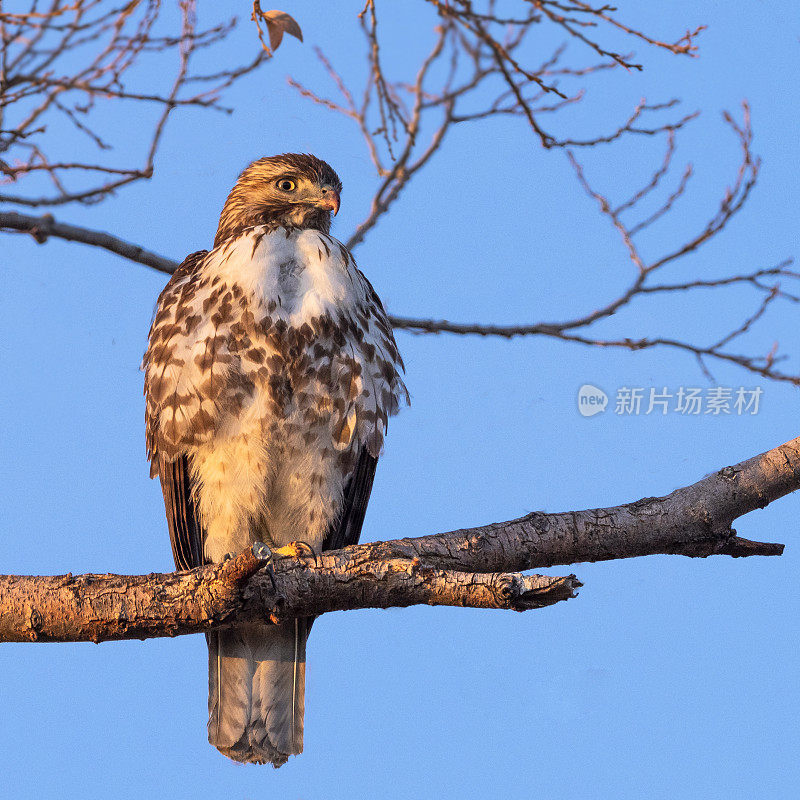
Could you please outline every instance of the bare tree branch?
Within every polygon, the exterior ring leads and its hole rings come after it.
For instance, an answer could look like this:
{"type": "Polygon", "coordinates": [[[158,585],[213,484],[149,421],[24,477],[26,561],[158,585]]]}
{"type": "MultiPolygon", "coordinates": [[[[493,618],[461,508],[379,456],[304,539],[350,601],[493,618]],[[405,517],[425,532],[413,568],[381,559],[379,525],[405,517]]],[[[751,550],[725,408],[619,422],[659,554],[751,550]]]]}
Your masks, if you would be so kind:
{"type": "MultiPolygon", "coordinates": [[[[180,25],[179,35],[160,35],[161,0],[144,0],[115,6],[95,0],[54,0],[44,11],[32,0],[27,11],[16,13],[0,12],[0,183],[14,186],[17,191],[0,193],[0,202],[32,207],[99,202],[127,184],[152,177],[155,158],[169,116],[176,107],[193,107],[229,111],[218,102],[223,91],[272,55],[261,50],[247,63],[209,73],[194,69],[196,53],[224,41],[236,26],[233,19],[204,30],[197,29],[194,0],[179,1],[180,25]],[[144,140],[144,159],[139,165],[120,165],[109,160],[114,147],[101,132],[104,104],[124,102],[153,110],[151,119],[142,107],[135,130],[144,140]],[[140,62],[175,53],[174,71],[162,87],[136,88],[140,62]],[[84,137],[97,156],[79,159],[54,154],[74,151],[69,129],[84,137]],[[205,84],[201,91],[187,89],[196,82],[205,84]]],[[[131,126],[118,126],[117,137],[121,131],[130,139],[131,126]]]]}
{"type": "MultiPolygon", "coordinates": [[[[523,66],[519,61],[527,37],[542,17],[529,3],[525,15],[515,19],[495,17],[492,3],[488,3],[489,13],[476,12],[471,2],[442,3],[429,0],[440,16],[432,47],[419,66],[414,82],[390,80],[383,65],[376,4],[369,0],[359,17],[367,46],[368,72],[360,103],[324,54],[317,48],[317,53],[342,98],[343,103],[324,97],[291,78],[288,82],[306,98],[356,122],[379,179],[369,213],[346,243],[351,249],[358,245],[398,198],[402,190],[439,149],[452,126],[487,119],[494,116],[518,116],[525,119],[545,148],[590,147],[613,142],[628,134],[651,135],[679,130],[696,116],[694,112],[676,120],[644,125],[643,116],[675,108],[677,100],[652,105],[642,100],[627,119],[610,133],[584,137],[558,137],[544,130],[540,119],[584,99],[585,88],[561,91],[560,81],[582,79],[628,62],[612,59],[585,66],[563,66],[565,46],[558,46],[548,58],[534,66],[523,66]],[[543,103],[543,98],[555,94],[557,102],[543,103]],[[487,86],[494,94],[494,99],[486,102],[487,86]],[[504,34],[493,32],[498,24],[503,26],[504,34]]],[[[647,39],[675,53],[683,52],[682,48],[647,39]]]]}
{"type": "Polygon", "coordinates": [[[485,11],[476,11],[474,0],[454,0],[450,2],[427,0],[443,19],[459,33],[459,39],[464,50],[476,52],[480,61],[483,47],[514,100],[513,112],[524,117],[544,148],[571,146],[591,146],[616,140],[626,132],[653,133],[669,129],[664,126],[634,129],[633,124],[643,111],[660,106],[647,107],[643,102],[615,134],[579,140],[562,139],[544,130],[537,116],[543,109],[536,109],[525,93],[526,86],[533,84],[544,94],[553,93],[566,100],[553,78],[557,73],[551,70],[524,67],[516,52],[526,33],[536,26],[551,23],[573,40],[586,47],[602,60],[597,66],[582,70],[574,68],[558,71],[559,75],[588,75],[600,69],[616,66],[629,70],[643,70],[642,65],[632,61],[630,56],[615,51],[600,43],[596,29],[605,22],[606,30],[623,32],[650,46],[678,55],[695,56],[694,38],[703,30],[704,25],[687,32],[673,43],[663,41],[625,24],[615,17],[616,9],[608,5],[596,6],[581,2],[563,4],[555,0],[538,0],[521,4],[523,13],[515,17],[501,17],[495,13],[495,2],[484,3],[485,11]],[[504,30],[506,39],[501,41],[500,32],[504,30]]]}
{"type": "Polygon", "coordinates": [[[45,243],[50,236],[102,248],[135,262],[143,264],[165,273],[170,274],[176,270],[179,262],[163,257],[135,244],[130,243],[110,234],[56,221],[52,215],[35,216],[13,212],[0,212],[0,230],[29,233],[40,244],[45,243]]]}
{"type": "Polygon", "coordinates": [[[574,577],[521,576],[517,571],[562,564],[634,557],[662,553],[694,557],[780,555],[784,545],[756,542],[739,538],[731,526],[735,519],[800,488],[800,438],[717,472],[661,498],[651,497],[617,507],[551,514],[536,512],[516,520],[436,535],[360,545],[309,556],[298,546],[292,555],[270,553],[260,544],[227,562],[186,572],[137,576],[101,575],[67,576],[0,576],[0,641],[93,641],[188,634],[241,622],[320,614],[335,610],[427,604],[522,610],[538,608],[573,597],[581,583],[574,577]]]}
{"type": "MultiPolygon", "coordinates": [[[[593,347],[635,350],[667,348],[692,354],[709,377],[708,361],[731,363],[759,376],[800,385],[800,376],[777,368],[785,357],[774,343],[767,353],[740,350],[741,338],[767,317],[779,301],[800,302],[799,275],[790,262],[713,278],[700,272],[680,283],[658,279],[664,267],[695,253],[724,230],[745,204],[758,178],[759,160],[753,155],[749,109],[745,103],[741,124],[727,113],[724,119],[739,141],[742,156],[734,180],[724,191],[718,210],[692,236],[653,258],[645,257],[636,238],[676,210],[694,173],[691,163],[682,170],[675,186],[652,212],[639,211],[673,177],[676,134],[697,115],[691,114],[649,125],[642,122],[644,115],[674,110],[677,101],[658,104],[639,103],[628,118],[609,133],[585,137],[557,137],[541,128],[540,119],[582,99],[586,86],[564,89],[561,82],[581,80],[611,68],[638,69],[640,65],[601,42],[600,33],[615,31],[677,55],[694,55],[697,29],[669,42],[624,24],[611,6],[553,0],[520,3],[520,14],[498,17],[493,1],[479,7],[470,0],[426,1],[436,12],[437,25],[430,49],[418,66],[413,80],[391,80],[384,68],[376,4],[369,0],[358,18],[366,41],[367,78],[359,99],[321,51],[316,52],[341,97],[333,101],[289,79],[303,97],[356,122],[379,179],[368,213],[346,242],[356,248],[396,202],[407,185],[439,151],[452,126],[500,115],[524,117],[547,147],[566,148],[579,182],[617,233],[634,271],[629,283],[616,297],[598,299],[591,311],[576,314],[572,319],[499,325],[393,316],[394,327],[414,332],[509,337],[540,335],[593,347]],[[747,288],[757,294],[757,311],[706,341],[690,340],[679,332],[597,335],[595,325],[652,296],[733,287],[747,288]],[[591,185],[572,150],[590,148],[633,135],[666,136],[666,155],[642,187],[617,204],[591,185]],[[553,24],[601,59],[592,65],[569,64],[563,44],[537,64],[524,63],[526,37],[540,24],[553,24]]],[[[158,3],[150,0],[134,13],[134,7],[100,13],[96,0],[83,0],[68,6],[57,0],[48,13],[0,14],[0,34],[7,46],[0,60],[0,115],[18,110],[27,98],[46,98],[23,123],[0,132],[0,149],[28,152],[26,159],[0,164],[8,182],[47,176],[57,191],[50,196],[6,195],[3,199],[31,206],[91,202],[128,183],[152,175],[153,160],[169,111],[181,104],[215,107],[220,90],[258,66],[270,48],[242,67],[210,73],[189,73],[191,53],[222,41],[234,27],[231,21],[203,31],[196,28],[193,2],[182,2],[183,27],[178,37],[155,34],[158,3]],[[51,159],[45,154],[40,116],[60,111],[102,151],[107,145],[85,119],[100,97],[152,103],[162,107],[144,168],[117,167],[78,159],[51,159]],[[171,87],[160,94],[134,91],[123,83],[124,72],[144,53],[168,51],[177,47],[180,67],[171,87]],[[79,53],[95,39],[102,43],[87,67],[72,75],[54,68],[80,44],[79,53]],[[101,176],[87,188],[66,189],[65,178],[75,173],[101,176]],[[183,87],[198,81],[215,87],[199,94],[183,95],[183,87]],[[66,102],[75,93],[83,100],[66,102]]],[[[0,229],[30,233],[40,244],[52,236],[97,246],[169,274],[176,262],[109,234],[58,222],[49,215],[37,217],[8,210],[0,213],[0,229]]],[[[255,2],[252,19],[266,24],[273,44],[284,31],[300,33],[293,20],[281,12],[262,12],[255,2]]]]}

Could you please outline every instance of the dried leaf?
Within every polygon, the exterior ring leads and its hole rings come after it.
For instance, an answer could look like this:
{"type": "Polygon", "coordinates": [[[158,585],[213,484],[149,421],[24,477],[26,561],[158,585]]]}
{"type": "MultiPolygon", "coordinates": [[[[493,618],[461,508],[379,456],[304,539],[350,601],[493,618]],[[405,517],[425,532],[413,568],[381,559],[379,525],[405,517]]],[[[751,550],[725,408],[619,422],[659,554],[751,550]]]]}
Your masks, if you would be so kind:
{"type": "Polygon", "coordinates": [[[288,33],[302,42],[303,38],[301,28],[294,18],[286,12],[275,10],[265,12],[261,10],[259,0],[254,0],[252,17],[258,28],[260,38],[264,47],[273,52],[280,46],[284,33],[288,33]],[[269,49],[264,41],[263,32],[260,24],[262,20],[265,24],[269,38],[269,49]]]}
{"type": "Polygon", "coordinates": [[[302,42],[303,40],[301,29],[295,19],[285,12],[273,10],[265,13],[264,17],[268,28],[270,40],[270,46],[274,51],[280,44],[285,32],[295,37],[302,42]]]}

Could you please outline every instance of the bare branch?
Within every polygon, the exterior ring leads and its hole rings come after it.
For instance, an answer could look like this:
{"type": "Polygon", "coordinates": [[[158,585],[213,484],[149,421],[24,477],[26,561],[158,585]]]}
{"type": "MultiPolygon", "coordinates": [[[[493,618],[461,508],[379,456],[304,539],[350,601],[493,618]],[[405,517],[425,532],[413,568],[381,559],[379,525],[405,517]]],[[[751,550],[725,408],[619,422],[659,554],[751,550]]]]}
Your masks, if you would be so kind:
{"type": "Polygon", "coordinates": [[[582,42],[602,57],[608,57],[627,69],[641,70],[643,65],[633,63],[619,53],[607,50],[594,39],[582,32],[580,28],[592,28],[597,26],[596,20],[601,20],[618,29],[651,45],[668,51],[674,54],[694,56],[696,49],[693,40],[706,26],[700,26],[692,31],[688,31],[674,43],[660,41],[619,21],[611,14],[618,9],[608,5],[594,7],[579,0],[566,4],[553,0],[536,0],[535,6],[541,10],[545,16],[568,33],[582,42]],[[565,11],[575,15],[570,17],[560,12],[565,11]]]}
{"type": "Polygon", "coordinates": [[[754,326],[778,298],[798,303],[798,294],[784,289],[778,284],[762,281],[766,277],[783,278],[793,281],[800,279],[800,274],[790,269],[792,262],[788,260],[773,268],[752,270],[717,279],[698,278],[679,283],[650,283],[654,275],[666,265],[697,250],[722,231],[742,208],[757,180],[759,161],[751,153],[752,134],[748,107],[744,103],[741,127],[728,113],[724,118],[739,140],[742,156],[733,184],[725,189],[719,208],[701,232],[662,256],[649,260],[641,253],[635,237],[642,230],[667,214],[685,191],[692,168],[685,169],[678,185],[657,210],[640,223],[630,226],[622,215],[636,210],[641,202],[657,188],[670,171],[675,150],[674,131],[667,132],[667,148],[664,159],[647,183],[627,200],[617,205],[589,184],[582,166],[568,150],[568,155],[580,184],[618,233],[634,270],[633,280],[623,292],[591,312],[567,321],[504,325],[457,323],[444,320],[392,317],[394,327],[422,333],[447,333],[505,337],[543,335],[593,347],[626,349],[634,351],[656,348],[670,348],[693,354],[710,378],[704,359],[708,358],[734,364],[756,374],[775,380],[800,385],[800,376],[776,370],[776,346],[766,355],[728,352],[724,348],[754,326]],[[593,336],[590,328],[596,323],[615,315],[635,300],[657,293],[680,292],[705,288],[718,288],[735,285],[751,286],[762,296],[758,311],[711,344],[689,341],[671,336],[625,337],[608,338],[593,336]]]}
{"type": "MultiPolygon", "coordinates": [[[[94,0],[53,0],[46,11],[40,11],[35,0],[31,0],[29,11],[11,14],[0,11],[0,173],[17,191],[0,193],[0,201],[30,207],[99,202],[123,186],[152,177],[155,157],[168,117],[177,106],[225,110],[219,103],[220,94],[235,81],[257,68],[270,55],[262,51],[248,63],[218,70],[212,75],[192,69],[195,51],[217,45],[235,29],[233,20],[199,31],[195,17],[195,0],[180,0],[181,29],[178,35],[159,34],[160,0],[145,0],[113,7],[94,0]],[[155,107],[155,117],[138,119],[136,129],[145,140],[142,164],[122,165],[111,161],[114,141],[100,131],[103,110],[108,101],[155,107]],[[177,57],[173,76],[166,74],[165,87],[143,91],[135,87],[139,72],[133,69],[153,54],[157,57],[174,53],[177,57]],[[63,121],[80,133],[98,151],[97,160],[54,155],[70,147],[71,139],[62,132],[63,121]],[[42,174],[48,176],[51,192],[41,194],[42,174]],[[203,91],[189,92],[186,87],[195,82],[205,83],[203,91]]],[[[118,128],[129,136],[129,127],[118,128]]]]}
{"type": "Polygon", "coordinates": [[[0,212],[0,230],[13,231],[28,233],[40,244],[45,243],[50,236],[102,248],[130,260],[153,268],[159,271],[170,274],[175,271],[179,262],[166,258],[107,233],[58,222],[50,215],[34,216],[13,212],[0,212]]]}
{"type": "MultiPolygon", "coordinates": [[[[580,101],[585,91],[563,92],[557,81],[586,77],[611,67],[633,68],[632,60],[598,43],[599,29],[616,30],[677,55],[693,55],[696,30],[670,43],[623,24],[610,6],[546,0],[523,4],[524,14],[496,17],[492,2],[478,12],[471,0],[429,1],[439,19],[432,45],[411,82],[391,80],[385,72],[375,2],[368,1],[359,17],[367,46],[368,74],[360,101],[321,51],[316,52],[341,97],[331,101],[290,78],[302,96],[356,122],[380,179],[367,214],[346,242],[356,248],[399,198],[404,188],[435,156],[452,126],[501,115],[524,117],[549,147],[587,148],[619,140],[623,135],[666,135],[667,147],[662,161],[642,188],[617,204],[592,186],[572,152],[567,151],[579,182],[617,232],[634,269],[630,282],[616,297],[601,300],[594,309],[567,320],[498,325],[393,316],[394,327],[421,333],[450,333],[505,337],[544,335],[587,346],[635,350],[670,348],[693,354],[708,377],[707,359],[728,362],[770,379],[800,384],[800,376],[778,371],[777,344],[766,354],[729,351],[780,301],[800,302],[800,291],[794,289],[798,276],[788,261],[776,268],[748,270],[714,279],[700,273],[680,283],[659,279],[661,268],[696,252],[724,230],[746,201],[756,183],[760,161],[753,156],[749,109],[745,103],[741,125],[728,114],[724,118],[739,140],[742,156],[736,177],[724,193],[718,209],[693,236],[651,259],[641,252],[638,235],[666,218],[686,194],[693,167],[687,164],[672,191],[655,210],[629,221],[673,176],[676,135],[696,114],[646,126],[643,115],[673,110],[677,101],[651,105],[642,100],[628,118],[611,133],[587,138],[558,138],[542,130],[537,119],[580,101]],[[731,286],[745,287],[758,294],[759,310],[747,320],[733,320],[729,332],[717,332],[712,342],[686,340],[680,334],[595,336],[593,326],[648,296],[731,286]],[[533,27],[552,22],[604,59],[585,68],[564,63],[565,47],[560,45],[537,65],[522,64],[523,43],[533,27]],[[553,93],[559,99],[549,104],[543,99],[553,93]]],[[[56,0],[51,14],[11,15],[1,33],[7,46],[0,68],[0,115],[29,95],[33,104],[24,124],[0,131],[0,148],[26,155],[15,163],[0,162],[7,183],[47,178],[56,192],[39,196],[6,193],[1,199],[30,206],[96,202],[113,190],[151,175],[156,151],[170,111],[181,104],[216,107],[218,92],[260,63],[266,52],[244,67],[204,75],[192,74],[188,67],[193,50],[224,40],[233,23],[197,30],[192,2],[182,3],[183,28],[179,36],[155,35],[155,1],[121,11],[98,13],[93,0],[66,5],[56,0]],[[84,119],[102,96],[161,105],[144,167],[127,168],[94,163],[89,159],[51,159],[39,144],[45,126],[33,127],[44,113],[60,112],[101,150],[107,144],[84,119]],[[137,93],[123,83],[124,72],[144,52],[177,48],[181,62],[170,89],[158,94],[137,93]],[[66,77],[53,68],[61,58],[101,33],[108,38],[88,66],[66,77]],[[192,81],[218,82],[214,89],[185,97],[181,90],[192,81]],[[68,188],[66,184],[72,174],[100,176],[86,188],[68,188]],[[67,100],[77,92],[83,100],[67,100]]],[[[0,212],[0,228],[29,233],[40,243],[53,236],[97,246],[167,273],[174,269],[175,262],[112,235],[36,216],[0,212]]],[[[294,23],[281,12],[262,12],[256,2],[253,15],[288,32],[294,23]]]]}
{"type": "MultiPolygon", "coordinates": [[[[587,78],[596,73],[628,62],[621,57],[586,66],[561,65],[565,50],[563,44],[537,66],[523,65],[520,59],[526,37],[543,18],[537,7],[524,3],[525,13],[515,17],[497,17],[490,2],[488,13],[478,12],[468,0],[450,3],[428,0],[440,17],[430,53],[423,59],[414,82],[390,80],[383,64],[376,4],[369,0],[359,16],[367,47],[368,73],[360,104],[324,54],[317,53],[345,103],[326,98],[290,77],[289,82],[305,98],[356,121],[379,179],[368,214],[346,244],[355,248],[396,201],[404,187],[437,152],[452,126],[499,116],[523,117],[544,147],[591,147],[618,140],[627,134],[650,135],[678,130],[697,115],[692,113],[675,120],[646,125],[641,122],[645,114],[673,109],[677,101],[650,105],[643,100],[623,123],[607,134],[581,138],[559,138],[543,129],[540,119],[581,101],[585,95],[585,88],[567,92],[560,89],[559,80],[587,78]],[[486,101],[488,85],[494,93],[494,100],[486,101]],[[556,102],[542,103],[549,94],[557,98],[556,102]],[[504,35],[495,30],[502,24],[504,35]],[[435,67],[447,63],[447,70],[435,67]]],[[[669,45],[641,35],[646,41],[676,53],[683,52],[683,44],[669,45]]],[[[596,10],[602,15],[608,10],[605,6],[596,10]]],[[[596,13],[587,6],[584,13],[596,13]]]]}
{"type": "Polygon", "coordinates": [[[183,635],[246,622],[273,620],[334,610],[431,604],[519,610],[541,608],[574,596],[580,582],[572,576],[561,578],[535,575],[463,573],[437,569],[406,558],[363,565],[358,571],[345,569],[327,554],[315,563],[276,558],[274,571],[246,582],[256,569],[271,568],[253,553],[264,546],[260,544],[221,565],[210,565],[187,572],[129,576],[118,575],[0,576],[0,641],[96,641],[183,635]]]}

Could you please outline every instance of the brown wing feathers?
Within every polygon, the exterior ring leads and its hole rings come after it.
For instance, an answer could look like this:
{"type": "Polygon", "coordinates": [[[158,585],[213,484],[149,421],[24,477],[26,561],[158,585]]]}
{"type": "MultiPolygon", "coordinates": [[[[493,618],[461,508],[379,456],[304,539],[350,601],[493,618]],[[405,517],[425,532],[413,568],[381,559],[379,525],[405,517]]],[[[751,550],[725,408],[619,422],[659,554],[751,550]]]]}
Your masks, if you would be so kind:
{"type": "Polygon", "coordinates": [[[322,546],[322,550],[332,550],[358,543],[373,483],[377,462],[377,458],[370,455],[366,447],[362,447],[359,453],[355,468],[346,485],[342,505],[342,511],[335,523],[330,526],[322,546]]]}
{"type": "Polygon", "coordinates": [[[178,570],[189,570],[205,563],[203,556],[203,535],[193,497],[191,487],[190,463],[188,456],[180,456],[175,461],[159,458],[159,471],[174,560],[178,570]]]}

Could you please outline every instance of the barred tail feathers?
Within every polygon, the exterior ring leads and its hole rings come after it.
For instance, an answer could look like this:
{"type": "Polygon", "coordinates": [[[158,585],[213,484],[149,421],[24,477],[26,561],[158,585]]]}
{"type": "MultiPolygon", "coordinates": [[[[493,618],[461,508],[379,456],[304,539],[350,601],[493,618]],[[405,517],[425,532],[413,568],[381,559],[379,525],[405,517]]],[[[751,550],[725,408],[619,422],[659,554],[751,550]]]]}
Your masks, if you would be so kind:
{"type": "Polygon", "coordinates": [[[209,662],[209,713],[208,734],[209,742],[231,759],[242,762],[271,763],[276,767],[285,763],[290,755],[302,753],[307,625],[306,619],[295,619],[276,625],[247,625],[208,634],[209,662]]]}

